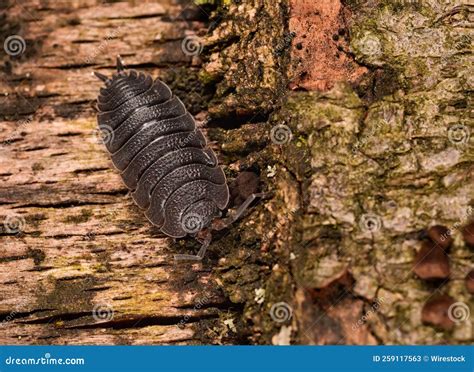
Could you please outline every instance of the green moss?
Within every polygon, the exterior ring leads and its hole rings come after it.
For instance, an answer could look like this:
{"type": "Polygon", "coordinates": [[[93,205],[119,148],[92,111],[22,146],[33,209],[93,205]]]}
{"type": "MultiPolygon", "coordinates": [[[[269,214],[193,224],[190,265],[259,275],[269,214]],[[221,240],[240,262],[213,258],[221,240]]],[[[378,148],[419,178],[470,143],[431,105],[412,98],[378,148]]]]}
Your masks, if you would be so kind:
{"type": "Polygon", "coordinates": [[[53,312],[59,314],[73,314],[92,310],[93,306],[92,301],[93,295],[93,291],[87,291],[91,284],[90,280],[60,280],[50,278],[49,283],[39,283],[37,290],[37,308],[42,309],[54,309],[53,312]]]}
{"type": "Polygon", "coordinates": [[[255,8],[249,3],[241,3],[226,1],[221,4],[226,4],[225,22],[217,22],[206,42],[207,51],[202,55],[206,62],[200,75],[202,82],[215,84],[215,93],[210,102],[209,113],[216,118],[223,118],[231,116],[251,116],[268,114],[278,106],[282,93],[286,88],[286,78],[284,66],[288,65],[288,53],[291,40],[285,27],[287,15],[288,0],[276,0],[261,5],[264,11],[255,12],[255,8]]]}
{"type": "Polygon", "coordinates": [[[181,99],[187,108],[192,114],[196,114],[206,109],[212,93],[209,89],[200,79],[200,74],[199,70],[182,67],[181,68],[171,69],[167,70],[160,78],[168,84],[175,95],[181,99]]]}
{"type": "Polygon", "coordinates": [[[84,208],[85,209],[82,209],[79,215],[73,216],[69,216],[64,219],[63,222],[68,223],[78,224],[86,222],[91,218],[93,214],[92,210],[84,208]]]}
{"type": "Polygon", "coordinates": [[[262,123],[250,124],[244,125],[240,128],[236,129],[224,130],[220,128],[211,128],[208,133],[210,139],[220,144],[221,144],[221,152],[225,157],[224,162],[229,163],[263,149],[269,141],[269,131],[267,126],[262,123]]]}
{"type": "Polygon", "coordinates": [[[109,271],[110,267],[110,265],[107,265],[100,263],[99,264],[93,265],[92,269],[96,272],[99,273],[103,273],[109,271]]]}
{"type": "Polygon", "coordinates": [[[29,257],[33,258],[34,264],[36,265],[40,265],[44,260],[46,256],[44,252],[42,250],[38,249],[29,248],[27,253],[29,257]]]}
{"type": "Polygon", "coordinates": [[[35,214],[30,214],[26,216],[26,220],[27,224],[32,226],[36,228],[38,228],[42,221],[46,220],[48,219],[46,215],[43,213],[33,213],[35,214]]]}
{"type": "Polygon", "coordinates": [[[43,164],[42,166],[40,163],[34,163],[32,166],[32,168],[33,172],[37,172],[43,170],[44,170],[43,164]]]}
{"type": "Polygon", "coordinates": [[[218,78],[217,76],[210,73],[204,70],[201,70],[198,75],[199,80],[205,85],[210,85],[216,82],[218,78]]]}
{"type": "Polygon", "coordinates": [[[194,3],[199,6],[206,5],[217,5],[224,4],[228,4],[233,0],[194,0],[194,3]]]}

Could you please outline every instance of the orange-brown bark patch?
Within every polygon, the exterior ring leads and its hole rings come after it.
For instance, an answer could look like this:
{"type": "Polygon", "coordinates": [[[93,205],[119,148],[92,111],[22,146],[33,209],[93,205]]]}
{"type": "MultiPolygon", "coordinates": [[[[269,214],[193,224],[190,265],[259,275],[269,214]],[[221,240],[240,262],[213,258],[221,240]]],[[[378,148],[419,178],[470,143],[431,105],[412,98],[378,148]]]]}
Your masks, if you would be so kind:
{"type": "Polygon", "coordinates": [[[289,23],[290,31],[296,34],[293,40],[291,53],[292,59],[290,70],[291,87],[295,89],[299,88],[307,90],[327,90],[332,88],[336,82],[341,81],[357,82],[362,75],[367,72],[367,68],[359,66],[347,52],[349,48],[348,43],[348,32],[346,28],[346,21],[350,16],[349,10],[343,7],[339,0],[291,0],[291,14],[289,23]]]}

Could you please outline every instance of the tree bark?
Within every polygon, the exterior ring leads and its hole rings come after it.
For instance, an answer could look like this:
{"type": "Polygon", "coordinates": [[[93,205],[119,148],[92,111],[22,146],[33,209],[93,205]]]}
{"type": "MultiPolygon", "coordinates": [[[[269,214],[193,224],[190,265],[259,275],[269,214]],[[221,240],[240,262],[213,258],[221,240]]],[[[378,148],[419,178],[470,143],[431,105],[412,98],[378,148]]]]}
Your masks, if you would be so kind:
{"type": "MultiPolygon", "coordinates": [[[[228,6],[226,16],[209,38],[212,45],[222,45],[211,50],[203,71],[217,84],[217,93],[209,111],[216,116],[250,107],[247,117],[260,122],[225,132],[228,140],[221,151],[243,154],[260,128],[266,128],[267,147],[251,153],[241,163],[258,165],[262,171],[261,178],[268,189],[275,191],[275,197],[264,205],[264,212],[256,213],[257,227],[249,222],[255,233],[245,232],[259,243],[260,251],[247,250],[229,265],[234,271],[226,291],[234,301],[245,301],[244,318],[253,325],[250,340],[259,343],[347,344],[408,344],[471,343],[473,338],[472,319],[468,315],[473,303],[463,280],[472,268],[472,251],[463,239],[462,228],[472,220],[473,170],[471,100],[472,80],[472,8],[463,2],[323,1],[248,1],[228,6]],[[426,237],[426,230],[433,225],[444,225],[455,240],[447,257],[450,262],[450,277],[434,283],[422,280],[414,274],[415,256],[426,237]],[[449,299],[429,317],[430,303],[447,295],[449,299]],[[239,279],[263,267],[267,270],[243,284],[239,279]],[[463,309],[463,317],[456,320],[452,311],[457,307],[463,309]],[[241,274],[234,273],[240,265],[241,274]]],[[[231,119],[219,121],[225,129],[231,119]]]]}
{"type": "Polygon", "coordinates": [[[93,69],[109,75],[115,70],[115,56],[121,53],[128,67],[148,71],[165,79],[173,79],[172,86],[194,113],[201,111],[192,98],[199,93],[200,85],[196,78],[197,62],[181,51],[181,40],[187,33],[194,34],[204,28],[200,15],[194,8],[168,2],[136,5],[126,3],[94,4],[74,9],[69,2],[12,2],[4,9],[8,27],[2,36],[19,35],[27,42],[25,52],[15,57],[3,53],[2,94],[1,99],[0,219],[2,223],[0,262],[0,309],[1,319],[0,344],[116,344],[225,343],[234,342],[235,336],[224,322],[239,314],[241,306],[231,303],[215,283],[210,265],[188,267],[173,264],[173,253],[184,253],[196,245],[190,241],[174,244],[152,227],[133,202],[113,167],[97,133],[93,104],[101,84],[92,74],[93,69]],[[195,90],[183,96],[182,85],[195,90]]]}
{"type": "Polygon", "coordinates": [[[333,344],[400,344],[473,343],[472,318],[447,322],[448,328],[421,320],[424,304],[444,294],[472,309],[472,301],[463,280],[472,265],[472,252],[462,239],[461,228],[471,219],[473,163],[471,130],[472,52],[472,8],[463,2],[361,1],[248,0],[236,2],[196,1],[199,7],[164,0],[156,4],[91,4],[75,10],[66,2],[8,4],[5,8],[6,20],[1,36],[20,35],[26,40],[26,50],[19,56],[5,55],[2,82],[1,115],[0,216],[4,222],[0,258],[0,313],[3,319],[0,343],[148,344],[173,343],[333,344]],[[273,198],[259,202],[237,223],[221,234],[216,234],[203,264],[175,265],[171,255],[197,249],[192,240],[171,241],[155,230],[132,202],[97,138],[92,103],[101,84],[90,75],[92,69],[111,74],[117,53],[122,54],[128,67],[152,72],[168,82],[204,127],[230,181],[243,169],[258,172],[262,191],[273,191],[273,198]],[[424,230],[433,225],[445,225],[453,234],[454,242],[449,253],[451,278],[435,283],[424,282],[413,273],[415,255],[425,237],[424,230]],[[182,39],[196,34],[203,53],[183,53],[182,39]]]}

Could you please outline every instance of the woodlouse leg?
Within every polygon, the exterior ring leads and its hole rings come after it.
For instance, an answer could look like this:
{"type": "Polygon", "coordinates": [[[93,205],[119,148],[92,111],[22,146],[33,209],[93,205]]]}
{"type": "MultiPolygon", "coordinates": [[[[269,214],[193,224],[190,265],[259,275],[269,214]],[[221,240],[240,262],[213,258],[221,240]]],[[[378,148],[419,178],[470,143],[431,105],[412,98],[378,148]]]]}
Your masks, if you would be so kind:
{"type": "Polygon", "coordinates": [[[93,101],[92,102],[91,100],[90,105],[93,109],[94,111],[98,113],[100,111],[98,107],[97,102],[93,101]]]}
{"type": "Polygon", "coordinates": [[[219,221],[218,224],[213,225],[213,230],[219,231],[226,228],[232,224],[241,217],[255,199],[259,198],[262,199],[266,199],[274,194],[271,192],[264,193],[254,193],[249,196],[238,208],[234,214],[226,218],[219,221]]]}
{"type": "Polygon", "coordinates": [[[198,255],[189,255],[185,254],[175,255],[174,257],[175,261],[201,261],[205,255],[206,251],[210,244],[212,239],[212,235],[210,231],[208,231],[205,236],[203,240],[196,238],[196,239],[202,243],[202,245],[200,249],[197,254],[198,255]]]}

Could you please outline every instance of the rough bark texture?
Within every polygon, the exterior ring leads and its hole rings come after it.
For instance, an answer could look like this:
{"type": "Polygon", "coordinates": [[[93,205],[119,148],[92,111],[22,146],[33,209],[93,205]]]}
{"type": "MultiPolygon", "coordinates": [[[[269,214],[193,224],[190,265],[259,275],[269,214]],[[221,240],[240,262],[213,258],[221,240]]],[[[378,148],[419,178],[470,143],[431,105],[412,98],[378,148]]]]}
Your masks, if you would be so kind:
{"type": "Polygon", "coordinates": [[[473,187],[472,118],[472,7],[460,1],[363,1],[247,0],[237,2],[198,1],[203,10],[167,1],[139,5],[94,3],[75,9],[63,2],[18,4],[8,3],[2,37],[19,33],[28,45],[20,57],[5,56],[2,84],[1,122],[0,214],[4,221],[0,259],[0,312],[4,318],[0,343],[143,343],[406,344],[473,343],[471,317],[436,327],[422,322],[422,307],[441,294],[472,309],[472,299],[463,282],[472,265],[472,250],[464,243],[459,229],[472,218],[473,187]],[[198,118],[206,119],[209,136],[230,180],[242,169],[258,170],[263,191],[274,191],[273,199],[261,201],[238,224],[216,236],[203,265],[173,265],[172,254],[197,248],[189,239],[174,243],[158,234],[133,204],[95,135],[95,117],[90,105],[100,84],[89,75],[93,68],[109,74],[118,52],[129,66],[148,70],[168,81],[198,118]],[[426,283],[413,274],[413,264],[426,228],[439,223],[451,229],[455,241],[449,251],[451,278],[440,283],[426,283]],[[198,33],[205,48],[199,57],[183,54],[181,44],[184,35],[198,33]],[[206,32],[201,21],[214,6],[206,32]]]}
{"type": "Polygon", "coordinates": [[[35,2],[8,3],[4,10],[11,28],[3,31],[4,37],[19,33],[26,41],[26,50],[21,56],[14,57],[4,54],[0,104],[1,109],[0,210],[2,224],[0,262],[0,313],[2,318],[0,343],[83,343],[130,344],[236,342],[224,321],[235,316],[241,306],[229,302],[211,276],[212,265],[189,267],[175,265],[171,256],[178,251],[185,252],[195,246],[192,241],[174,244],[156,231],[133,203],[112,165],[98,136],[93,104],[101,84],[91,73],[95,69],[107,74],[112,74],[116,54],[121,53],[129,67],[146,70],[168,81],[196,115],[200,110],[194,99],[205,99],[192,64],[198,63],[181,51],[181,38],[203,28],[200,13],[191,7],[166,2],[131,5],[127,3],[99,4],[93,1],[74,8],[69,1],[35,2]]]}

